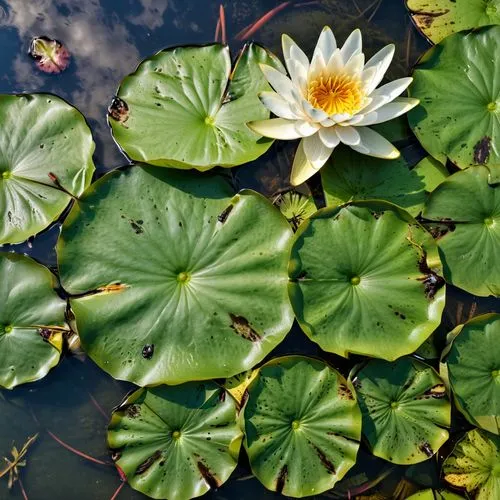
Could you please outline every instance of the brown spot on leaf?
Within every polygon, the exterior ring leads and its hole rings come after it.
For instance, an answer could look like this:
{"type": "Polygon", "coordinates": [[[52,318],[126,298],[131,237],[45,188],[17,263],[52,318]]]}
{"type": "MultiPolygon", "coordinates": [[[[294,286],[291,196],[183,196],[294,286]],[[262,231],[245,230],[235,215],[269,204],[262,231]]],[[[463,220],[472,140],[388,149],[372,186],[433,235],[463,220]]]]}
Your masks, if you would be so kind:
{"type": "Polygon", "coordinates": [[[141,411],[141,407],[138,405],[134,404],[130,404],[121,407],[120,410],[125,412],[128,417],[132,418],[136,418],[140,415],[141,411]]]}
{"type": "Polygon", "coordinates": [[[38,332],[42,338],[45,342],[49,342],[52,336],[57,333],[56,331],[52,330],[49,328],[40,328],[39,327],[38,332]]]}
{"type": "Polygon", "coordinates": [[[434,452],[431,447],[429,443],[424,441],[419,446],[419,450],[424,453],[424,454],[430,458],[431,457],[434,455],[434,452]]]}
{"type": "Polygon", "coordinates": [[[322,450],[317,446],[311,442],[309,442],[316,452],[321,462],[327,471],[332,474],[335,474],[335,468],[333,464],[328,458],[322,450]]]}
{"type": "Polygon", "coordinates": [[[436,384],[436,385],[432,387],[427,391],[423,394],[426,396],[429,396],[435,399],[441,399],[445,397],[446,397],[446,388],[444,384],[436,384]]]}
{"type": "Polygon", "coordinates": [[[157,450],[154,454],[147,459],[138,466],[135,472],[135,475],[139,475],[144,473],[145,472],[158,460],[162,457],[162,452],[161,450],[157,450]]]}
{"type": "Polygon", "coordinates": [[[144,230],[142,226],[143,222],[142,220],[135,221],[131,219],[129,222],[132,228],[135,232],[137,234],[141,234],[145,231],[144,230]]]}
{"type": "Polygon", "coordinates": [[[427,29],[431,27],[435,19],[444,15],[448,13],[450,9],[446,9],[436,12],[431,12],[419,11],[414,17],[416,23],[419,27],[427,29]]]}
{"type": "Polygon", "coordinates": [[[219,399],[218,397],[219,402],[224,402],[226,398],[226,391],[223,389],[222,389],[219,394],[219,399]]]}
{"type": "Polygon", "coordinates": [[[436,293],[445,285],[445,280],[434,272],[428,267],[427,260],[427,256],[425,252],[424,252],[419,262],[419,268],[421,272],[426,276],[417,279],[424,284],[424,289],[426,297],[431,300],[435,297],[436,293]]]}
{"type": "Polygon", "coordinates": [[[228,217],[233,209],[234,208],[232,204],[229,205],[229,206],[225,208],[222,213],[218,215],[217,219],[221,224],[225,223],[228,217]]]}
{"type": "Polygon", "coordinates": [[[280,471],[276,482],[276,492],[280,494],[282,493],[288,476],[288,466],[285,464],[280,471]]]}
{"type": "Polygon", "coordinates": [[[229,313],[231,320],[231,328],[239,335],[247,340],[252,342],[256,342],[261,340],[261,336],[251,326],[246,318],[229,313]]]}
{"type": "Polygon", "coordinates": [[[488,160],[490,155],[491,145],[491,137],[485,136],[474,146],[474,163],[477,164],[482,165],[486,164],[488,160]]]}
{"type": "Polygon", "coordinates": [[[351,391],[347,386],[343,384],[339,384],[338,390],[338,394],[341,399],[354,400],[354,397],[351,391]]]}
{"type": "Polygon", "coordinates": [[[148,359],[148,360],[152,358],[154,353],[155,345],[153,344],[147,344],[143,347],[142,352],[142,354],[143,358],[148,359]]]}
{"type": "Polygon", "coordinates": [[[113,283],[115,284],[111,284],[101,287],[99,287],[96,291],[96,293],[118,293],[123,291],[128,288],[128,286],[121,283],[113,283]]]}
{"type": "Polygon", "coordinates": [[[119,123],[124,124],[128,120],[129,116],[129,107],[125,101],[118,97],[114,97],[112,102],[108,109],[108,116],[119,123]]]}
{"type": "Polygon", "coordinates": [[[197,463],[198,470],[205,481],[211,489],[215,489],[219,487],[220,485],[219,481],[217,479],[214,475],[204,463],[200,460],[198,460],[197,463]]]}

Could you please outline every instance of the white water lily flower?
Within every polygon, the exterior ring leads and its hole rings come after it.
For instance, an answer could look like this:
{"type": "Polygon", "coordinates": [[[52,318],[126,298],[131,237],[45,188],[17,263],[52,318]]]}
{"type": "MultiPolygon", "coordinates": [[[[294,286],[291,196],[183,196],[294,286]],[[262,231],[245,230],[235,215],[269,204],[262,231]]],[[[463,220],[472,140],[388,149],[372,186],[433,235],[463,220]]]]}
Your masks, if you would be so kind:
{"type": "Polygon", "coordinates": [[[292,39],[284,34],[282,39],[283,53],[290,78],[270,66],[261,64],[262,71],[275,92],[262,92],[259,96],[263,104],[278,117],[249,123],[251,129],[265,137],[288,140],[302,138],[295,156],[291,176],[291,184],[296,185],[303,183],[323,166],[339,143],[343,143],[360,153],[381,158],[393,159],[399,157],[399,152],[388,140],[367,126],[384,122],[404,114],[420,102],[416,99],[399,97],[412,82],[412,78],[402,78],[378,87],[392,61],[395,47],[391,45],[386,46],[365,64],[360,29],[353,31],[342,48],[338,48],[334,35],[329,27],[325,27],[320,35],[311,61],[292,39]]]}

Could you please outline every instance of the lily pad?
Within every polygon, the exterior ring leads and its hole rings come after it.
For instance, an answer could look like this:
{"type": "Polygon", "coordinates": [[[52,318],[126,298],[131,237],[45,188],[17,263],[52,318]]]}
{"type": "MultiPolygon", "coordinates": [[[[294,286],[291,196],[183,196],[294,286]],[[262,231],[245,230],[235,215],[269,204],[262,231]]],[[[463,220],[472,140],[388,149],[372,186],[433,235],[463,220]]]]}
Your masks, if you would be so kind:
{"type": "Polygon", "coordinates": [[[352,386],[338,372],[319,360],[298,356],[288,356],[272,360],[261,368],[248,388],[248,399],[243,411],[245,434],[244,443],[253,473],[267,488],[287,496],[300,497],[317,494],[332,488],[355,463],[361,432],[361,417],[352,386]]]}
{"type": "Polygon", "coordinates": [[[388,201],[401,207],[414,216],[418,215],[423,208],[427,195],[428,185],[432,184],[432,178],[441,175],[439,167],[429,164],[425,170],[421,168],[410,170],[405,160],[401,158],[394,160],[384,160],[360,154],[349,148],[338,148],[321,170],[322,183],[326,200],[328,206],[338,206],[348,202],[371,199],[378,199],[388,201]]]}
{"type": "Polygon", "coordinates": [[[500,61],[496,56],[500,51],[500,26],[493,26],[470,32],[464,32],[453,34],[428,51],[417,65],[413,74],[414,80],[410,88],[410,95],[420,99],[420,105],[408,113],[410,125],[424,148],[435,158],[443,164],[449,159],[461,169],[476,165],[486,165],[491,171],[490,183],[499,182],[500,176],[500,80],[497,76],[500,70],[500,61]]]}
{"type": "Polygon", "coordinates": [[[287,334],[293,322],[293,314],[287,295],[287,265],[293,232],[285,219],[264,197],[247,189],[235,195],[224,178],[215,175],[194,176],[190,173],[154,167],[134,166],[109,173],[94,184],[72,209],[64,224],[57,248],[61,280],[65,290],[72,295],[70,302],[74,313],[83,348],[96,363],[115,378],[128,380],[138,385],[177,384],[192,380],[229,377],[251,368],[265,357],[287,334]]]}
{"type": "Polygon", "coordinates": [[[0,200],[0,213],[3,223],[0,229],[0,244],[9,243],[19,243],[44,229],[52,222],[57,219],[74,196],[78,197],[89,186],[94,169],[92,158],[94,146],[90,130],[81,114],[74,108],[58,97],[47,94],[25,94],[23,95],[0,95],[0,200]]]}
{"type": "Polygon", "coordinates": [[[435,455],[438,450],[447,440],[449,436],[447,429],[450,425],[451,417],[451,406],[444,383],[434,369],[426,364],[411,358],[402,358],[393,363],[377,360],[370,361],[352,374],[351,379],[356,390],[363,418],[363,436],[367,441],[374,455],[396,464],[407,465],[422,462],[435,455]]]}
{"type": "Polygon", "coordinates": [[[209,490],[217,488],[227,480],[236,467],[242,438],[242,433],[237,423],[235,402],[226,391],[212,382],[204,383],[190,383],[174,387],[162,386],[149,389],[140,389],[129,396],[113,413],[108,429],[108,443],[116,464],[126,477],[129,484],[135,489],[153,498],[175,500],[185,500],[203,495],[209,490]]]}
{"type": "Polygon", "coordinates": [[[500,0],[406,0],[407,6],[410,11],[411,16],[418,29],[433,43],[438,43],[451,34],[459,31],[468,30],[494,24],[500,24],[500,0]]]}
{"type": "Polygon", "coordinates": [[[313,196],[303,194],[297,191],[292,190],[281,194],[276,197],[273,202],[279,209],[291,225],[294,231],[297,230],[301,223],[317,211],[317,208],[313,196]]]}
{"type": "Polygon", "coordinates": [[[474,500],[490,500],[500,498],[500,437],[477,429],[473,429],[467,433],[463,439],[458,443],[450,456],[445,460],[443,467],[444,479],[453,486],[465,489],[474,500]]]}
{"type": "Polygon", "coordinates": [[[444,490],[436,490],[428,489],[426,490],[420,491],[407,498],[407,500],[462,500],[463,497],[452,492],[444,490]]]}
{"type": "Polygon", "coordinates": [[[443,360],[446,364],[447,370],[447,376],[459,409],[473,425],[477,426],[496,434],[500,434],[500,314],[487,314],[475,318],[467,323],[456,328],[450,335],[450,344],[443,354],[443,360]]]}
{"type": "Polygon", "coordinates": [[[194,47],[178,47],[164,50],[142,62],[135,72],[124,79],[110,108],[109,119],[114,137],[122,149],[131,159],[155,165],[187,169],[194,168],[203,171],[217,166],[231,167],[254,160],[263,154],[272,144],[272,140],[262,138],[247,127],[246,122],[269,118],[269,112],[258,99],[258,93],[270,89],[258,64],[264,63],[284,72],[282,65],[277,58],[265,49],[252,43],[244,47],[233,69],[228,46],[217,44],[194,47]]]}
{"type": "Polygon", "coordinates": [[[500,185],[493,186],[488,183],[488,170],[484,167],[475,167],[452,175],[441,184],[430,196],[423,214],[425,218],[443,226],[438,243],[444,267],[444,275],[447,281],[477,296],[500,295],[500,267],[494,264],[500,251],[500,185]]]}
{"type": "Polygon", "coordinates": [[[68,50],[60,41],[43,36],[32,39],[31,43],[29,53],[36,62],[37,65],[40,70],[47,73],[59,73],[63,71],[68,67],[70,59],[70,55],[68,50]]]}
{"type": "Polygon", "coordinates": [[[339,208],[328,208],[320,210],[301,226],[295,236],[289,269],[290,282],[289,292],[296,316],[303,331],[324,350],[346,357],[351,353],[366,355],[392,360],[415,351],[439,325],[445,299],[445,289],[436,245],[429,233],[405,212],[392,204],[374,201],[353,203],[339,208]]]}
{"type": "Polygon", "coordinates": [[[46,268],[27,257],[12,253],[0,253],[0,316],[0,387],[11,389],[18,385],[42,379],[58,362],[60,358],[65,327],[65,319],[66,301],[60,298],[54,289],[57,284],[55,276],[46,268]]]}

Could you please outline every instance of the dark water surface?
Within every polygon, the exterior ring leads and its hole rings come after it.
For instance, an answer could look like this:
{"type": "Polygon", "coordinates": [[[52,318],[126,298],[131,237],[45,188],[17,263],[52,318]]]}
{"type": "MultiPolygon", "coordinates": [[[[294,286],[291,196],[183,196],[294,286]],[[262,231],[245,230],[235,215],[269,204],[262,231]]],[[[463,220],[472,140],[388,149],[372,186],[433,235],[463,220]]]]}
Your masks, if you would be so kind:
{"type": "MultiPolygon", "coordinates": [[[[106,121],[106,110],[122,78],[134,70],[140,60],[169,45],[213,42],[220,2],[208,0],[0,0],[0,93],[31,92],[53,92],[79,108],[89,121],[97,147],[94,160],[99,174],[128,163],[112,140],[106,121]],[[70,67],[58,76],[40,73],[27,53],[31,38],[41,34],[64,42],[72,55],[70,67]]],[[[67,357],[43,381],[0,393],[0,457],[7,456],[14,442],[19,448],[29,436],[40,433],[38,440],[28,453],[28,465],[22,472],[23,484],[30,499],[110,499],[120,483],[115,467],[94,464],[65,449],[50,436],[49,431],[73,447],[101,460],[109,461],[104,437],[109,413],[132,387],[127,384],[115,381],[83,357],[67,357]]],[[[397,45],[397,55],[389,74],[390,78],[405,76],[427,44],[413,28],[402,0],[294,0],[255,33],[254,39],[264,44],[281,56],[280,33],[287,32],[310,53],[323,26],[331,25],[340,42],[356,27],[361,27],[368,56],[392,41],[397,45]]],[[[235,169],[234,174],[239,187],[249,187],[269,195],[286,186],[292,145],[275,144],[270,152],[254,163],[235,169]]],[[[269,0],[231,0],[225,2],[228,39],[235,55],[241,44],[233,38],[242,29],[281,3],[269,0]]],[[[208,494],[208,498],[229,499],[277,498],[251,477],[243,456],[232,479],[218,491],[208,494]]],[[[474,314],[500,309],[495,299],[477,299],[463,292],[451,289],[444,320],[446,330],[467,318],[472,306],[474,314]]],[[[18,252],[25,252],[53,269],[56,263],[53,249],[60,227],[56,224],[31,242],[6,248],[18,252]]],[[[393,491],[402,477],[409,477],[413,483],[425,485],[438,474],[436,464],[432,460],[418,468],[393,467],[395,472],[380,483],[389,498],[397,496],[393,491]]],[[[323,353],[295,327],[273,355],[295,352],[320,355],[345,372],[349,366],[342,359],[323,353]]],[[[365,475],[355,479],[360,484],[393,466],[367,457],[357,471],[365,475]]],[[[23,498],[17,485],[9,493],[6,480],[0,480],[0,499],[23,498]]],[[[125,485],[118,499],[145,498],[125,485]]],[[[404,153],[418,161],[420,149],[411,143],[404,153]]],[[[320,498],[338,498],[331,491],[320,498]]]]}

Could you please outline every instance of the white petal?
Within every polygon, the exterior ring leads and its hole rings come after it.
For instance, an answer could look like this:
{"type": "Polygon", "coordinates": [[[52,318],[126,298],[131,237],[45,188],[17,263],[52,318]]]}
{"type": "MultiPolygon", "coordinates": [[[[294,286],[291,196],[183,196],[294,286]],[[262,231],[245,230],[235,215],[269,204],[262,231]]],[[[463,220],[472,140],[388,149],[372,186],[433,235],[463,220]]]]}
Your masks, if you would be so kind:
{"type": "Polygon", "coordinates": [[[372,130],[366,127],[360,127],[356,129],[360,135],[361,141],[359,145],[350,147],[356,151],[373,157],[388,159],[394,159],[400,157],[400,152],[387,140],[383,136],[372,130]]]}
{"type": "Polygon", "coordinates": [[[326,72],[329,74],[337,74],[341,73],[344,67],[344,64],[340,50],[336,49],[328,61],[327,66],[326,72]]]}
{"type": "Polygon", "coordinates": [[[290,69],[289,70],[292,81],[295,86],[301,90],[301,92],[305,93],[307,89],[307,81],[308,75],[306,69],[298,61],[290,60],[288,64],[290,69]]]}
{"type": "Polygon", "coordinates": [[[304,151],[304,145],[303,147],[304,140],[301,140],[296,151],[292,168],[290,179],[291,184],[294,186],[298,186],[304,182],[316,173],[316,171],[310,162],[307,158],[304,151]]]}
{"type": "Polygon", "coordinates": [[[336,132],[335,133],[335,128],[322,128],[319,130],[319,134],[320,138],[325,146],[335,148],[340,142],[340,140],[336,132]]]}
{"type": "Polygon", "coordinates": [[[291,80],[279,71],[272,67],[264,64],[260,64],[260,67],[263,72],[266,79],[276,92],[288,101],[293,103],[293,98],[292,93],[293,85],[291,80]]]}
{"type": "Polygon", "coordinates": [[[342,127],[343,126],[338,126],[334,128],[334,129],[339,138],[340,141],[345,144],[351,146],[355,146],[360,144],[361,139],[360,135],[357,130],[353,127],[348,126],[342,127]]]}
{"type": "Polygon", "coordinates": [[[372,92],[370,96],[372,97],[377,96],[384,96],[388,97],[391,101],[402,93],[406,90],[413,80],[412,76],[392,81],[380,87],[372,92]]]}
{"type": "Polygon", "coordinates": [[[306,137],[310,136],[314,134],[320,129],[320,125],[304,120],[299,120],[295,122],[295,127],[297,131],[300,135],[302,137],[306,137]]]}
{"type": "Polygon", "coordinates": [[[331,127],[336,124],[335,123],[335,122],[329,118],[328,118],[320,123],[321,127],[325,127],[326,128],[331,127]]]}
{"type": "MultiPolygon", "coordinates": [[[[370,88],[373,79],[377,73],[377,67],[374,67],[366,68],[366,65],[361,75],[361,82],[364,90],[366,93],[366,89],[370,88]]],[[[371,93],[374,89],[372,88],[370,92],[371,93]]]]}
{"type": "Polygon", "coordinates": [[[360,78],[364,67],[365,57],[363,53],[359,53],[352,57],[349,61],[344,68],[344,72],[353,78],[360,78]]]}
{"type": "Polygon", "coordinates": [[[362,52],[362,38],[360,29],[355,29],[349,36],[340,50],[345,65],[353,56],[362,52]]]}
{"type": "Polygon", "coordinates": [[[379,84],[382,80],[390,65],[394,56],[395,48],[394,43],[386,46],[378,52],[367,62],[365,66],[365,70],[372,68],[376,68],[376,72],[371,82],[367,85],[366,90],[367,94],[371,94],[371,93],[379,84]]]}
{"type": "Polygon", "coordinates": [[[311,136],[304,139],[303,140],[304,153],[314,169],[319,170],[323,166],[330,156],[333,150],[333,147],[329,147],[325,145],[318,134],[315,134],[311,136]]]}
{"type": "Polygon", "coordinates": [[[328,114],[322,110],[313,107],[306,99],[302,99],[302,108],[307,115],[312,121],[317,123],[322,122],[328,118],[328,114]]]}
{"type": "Polygon", "coordinates": [[[352,115],[348,113],[338,113],[340,114],[335,114],[330,116],[330,119],[337,124],[338,124],[342,123],[352,118],[352,115]]]}
{"type": "Polygon", "coordinates": [[[265,137],[269,137],[274,139],[289,140],[301,138],[303,136],[298,130],[296,126],[297,121],[280,118],[275,118],[271,119],[250,122],[246,125],[253,131],[265,137]]]}
{"type": "Polygon", "coordinates": [[[282,118],[293,120],[300,118],[292,109],[289,102],[276,93],[274,92],[262,92],[259,94],[259,98],[265,107],[271,111],[275,115],[282,118]]]}
{"type": "Polygon", "coordinates": [[[335,37],[331,29],[327,26],[325,26],[322,31],[320,35],[313,55],[313,59],[316,54],[319,53],[322,55],[324,61],[328,62],[331,56],[336,49],[337,45],[335,37]]]}
{"type": "Polygon", "coordinates": [[[371,112],[381,107],[391,101],[390,100],[387,96],[378,96],[373,94],[375,93],[372,93],[372,97],[371,95],[372,100],[371,102],[361,109],[359,113],[366,114],[371,112]]]}
{"type": "Polygon", "coordinates": [[[326,63],[321,53],[317,52],[314,56],[311,62],[310,69],[309,67],[308,79],[311,79],[316,77],[320,74],[326,70],[326,63]]]}
{"type": "Polygon", "coordinates": [[[385,122],[404,114],[419,104],[420,100],[412,98],[398,98],[393,101],[381,107],[377,110],[361,116],[357,121],[351,120],[351,125],[366,126],[385,122]]]}
{"type": "Polygon", "coordinates": [[[300,63],[304,68],[307,74],[309,67],[309,60],[306,55],[294,41],[289,35],[283,34],[282,37],[282,47],[285,63],[287,67],[289,74],[293,77],[292,73],[294,69],[289,66],[289,61],[293,60],[294,61],[300,63]]]}

